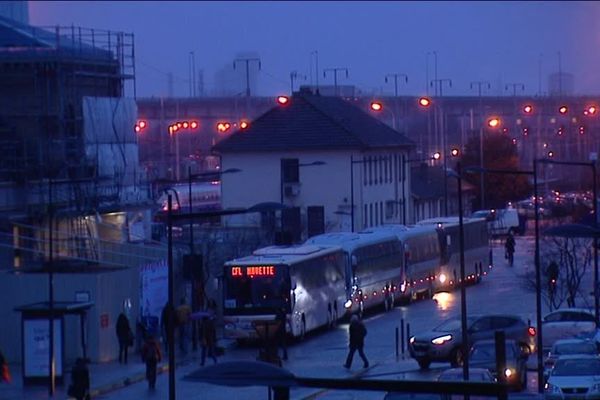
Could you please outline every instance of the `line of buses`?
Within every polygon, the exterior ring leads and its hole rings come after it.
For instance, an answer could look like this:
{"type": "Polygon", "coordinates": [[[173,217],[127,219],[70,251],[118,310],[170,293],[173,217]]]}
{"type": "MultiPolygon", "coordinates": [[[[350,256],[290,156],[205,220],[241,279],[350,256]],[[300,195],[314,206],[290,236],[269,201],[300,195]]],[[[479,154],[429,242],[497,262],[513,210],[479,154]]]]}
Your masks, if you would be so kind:
{"type": "MultiPolygon", "coordinates": [[[[457,216],[420,221],[415,226],[387,225],[370,228],[358,233],[342,232],[328,233],[312,237],[301,245],[267,247],[256,250],[252,255],[226,262],[224,266],[223,305],[226,337],[237,339],[257,339],[256,325],[264,321],[274,320],[283,313],[287,315],[287,333],[295,337],[303,337],[307,332],[325,326],[331,326],[349,313],[361,313],[376,306],[391,309],[397,303],[407,304],[420,298],[430,298],[437,292],[450,290],[461,285],[460,272],[459,226],[457,216]]],[[[478,283],[491,266],[487,225],[485,220],[463,218],[464,234],[465,284],[478,283]]]]}

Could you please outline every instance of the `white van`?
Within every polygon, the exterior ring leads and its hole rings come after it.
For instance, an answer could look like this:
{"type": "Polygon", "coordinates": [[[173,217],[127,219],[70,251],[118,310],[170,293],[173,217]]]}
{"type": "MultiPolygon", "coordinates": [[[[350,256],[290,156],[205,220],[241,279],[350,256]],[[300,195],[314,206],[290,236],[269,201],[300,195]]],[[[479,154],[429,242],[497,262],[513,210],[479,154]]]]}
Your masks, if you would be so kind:
{"type": "Polygon", "coordinates": [[[485,218],[488,222],[488,231],[493,236],[497,236],[508,235],[509,231],[514,234],[520,231],[519,218],[517,210],[514,208],[507,208],[505,209],[497,209],[476,211],[472,216],[474,218],[485,218]]]}

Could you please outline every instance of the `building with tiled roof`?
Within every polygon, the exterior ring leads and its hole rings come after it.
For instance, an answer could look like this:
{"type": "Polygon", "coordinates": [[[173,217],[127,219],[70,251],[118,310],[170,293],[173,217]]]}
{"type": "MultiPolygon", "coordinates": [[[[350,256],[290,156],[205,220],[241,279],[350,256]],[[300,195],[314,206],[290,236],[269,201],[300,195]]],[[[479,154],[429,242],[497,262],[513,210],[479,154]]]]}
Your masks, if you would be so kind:
{"type": "Polygon", "coordinates": [[[236,174],[222,174],[222,207],[248,207],[257,203],[274,202],[284,204],[287,208],[282,214],[284,230],[290,231],[295,240],[322,231],[351,230],[354,224],[354,230],[385,223],[401,223],[403,212],[402,193],[408,193],[410,186],[406,169],[409,151],[416,145],[409,138],[356,107],[351,100],[317,95],[305,89],[293,95],[287,104],[274,107],[250,123],[246,129],[241,129],[214,146],[212,150],[221,156],[221,168],[225,170],[234,168],[242,170],[236,174]]]}

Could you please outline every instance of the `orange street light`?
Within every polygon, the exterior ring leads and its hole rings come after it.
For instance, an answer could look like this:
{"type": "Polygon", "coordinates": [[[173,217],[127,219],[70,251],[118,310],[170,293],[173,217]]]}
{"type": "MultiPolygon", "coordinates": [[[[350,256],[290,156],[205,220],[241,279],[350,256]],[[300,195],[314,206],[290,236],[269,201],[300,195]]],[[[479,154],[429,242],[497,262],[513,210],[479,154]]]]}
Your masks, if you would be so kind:
{"type": "Polygon", "coordinates": [[[523,112],[526,114],[531,114],[533,111],[533,106],[529,104],[528,104],[523,107],[523,112]]]}
{"type": "Polygon", "coordinates": [[[281,95],[277,97],[277,102],[281,105],[285,105],[289,103],[289,97],[281,95]]]}
{"type": "Polygon", "coordinates": [[[489,127],[495,128],[499,126],[501,121],[500,120],[499,118],[495,117],[488,119],[488,123],[487,121],[489,127]]]}
{"type": "Polygon", "coordinates": [[[419,104],[421,107],[425,107],[425,108],[430,106],[431,104],[431,100],[429,98],[425,97],[421,97],[419,100],[419,104]]]}
{"type": "Polygon", "coordinates": [[[382,103],[374,101],[375,102],[371,102],[370,107],[373,111],[380,111],[384,108],[383,107],[382,103]]]}
{"type": "Polygon", "coordinates": [[[568,111],[568,107],[566,105],[562,105],[561,107],[560,105],[558,112],[559,110],[559,113],[563,115],[567,113],[568,111]]]}

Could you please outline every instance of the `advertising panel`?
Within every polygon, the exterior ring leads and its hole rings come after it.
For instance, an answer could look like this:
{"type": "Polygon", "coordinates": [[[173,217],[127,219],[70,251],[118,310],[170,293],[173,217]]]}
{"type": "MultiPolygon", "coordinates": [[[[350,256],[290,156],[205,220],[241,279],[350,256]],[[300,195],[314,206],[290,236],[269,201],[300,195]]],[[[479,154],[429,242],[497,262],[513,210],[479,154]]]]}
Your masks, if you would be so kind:
{"type": "MultiPolygon", "coordinates": [[[[24,374],[26,378],[49,377],[50,328],[48,319],[23,319],[24,369],[24,374]]],[[[58,318],[54,318],[54,348],[56,375],[58,377],[62,376],[62,320],[58,318]]]]}

